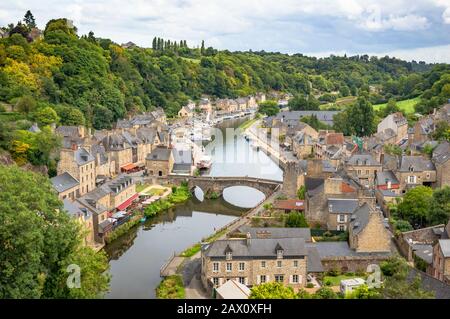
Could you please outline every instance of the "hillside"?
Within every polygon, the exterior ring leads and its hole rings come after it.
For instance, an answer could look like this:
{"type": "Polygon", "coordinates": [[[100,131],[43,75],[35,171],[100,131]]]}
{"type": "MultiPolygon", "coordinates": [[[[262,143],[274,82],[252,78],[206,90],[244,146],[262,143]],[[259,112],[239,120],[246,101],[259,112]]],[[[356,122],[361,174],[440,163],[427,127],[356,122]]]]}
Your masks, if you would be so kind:
{"type": "MultiPolygon", "coordinates": [[[[218,51],[210,47],[190,48],[185,41],[167,41],[157,38],[153,40],[152,48],[122,47],[108,39],[96,38],[92,32],[88,35],[79,36],[75,27],[69,27],[65,18],[48,21],[42,38],[30,39],[30,28],[23,24],[8,31],[10,36],[0,40],[0,102],[9,103],[32,120],[36,118],[35,113],[43,109],[56,111],[60,124],[85,124],[98,129],[111,127],[116,120],[129,114],[151,109],[157,106],[163,107],[169,116],[173,116],[188,99],[199,99],[203,93],[215,97],[235,97],[248,95],[260,91],[284,91],[303,96],[309,95],[323,102],[332,102],[333,99],[358,95],[359,90],[374,86],[380,89],[370,94],[370,103],[383,103],[393,96],[398,100],[415,97],[432,88],[434,83],[446,76],[445,83],[449,82],[449,65],[429,65],[422,62],[408,62],[389,57],[379,58],[366,56],[317,58],[304,56],[300,54],[288,55],[279,53],[218,51]]],[[[434,92],[426,97],[422,111],[427,112],[430,107],[427,103],[435,96],[434,92]]],[[[435,89],[441,94],[442,86],[435,89]]]]}

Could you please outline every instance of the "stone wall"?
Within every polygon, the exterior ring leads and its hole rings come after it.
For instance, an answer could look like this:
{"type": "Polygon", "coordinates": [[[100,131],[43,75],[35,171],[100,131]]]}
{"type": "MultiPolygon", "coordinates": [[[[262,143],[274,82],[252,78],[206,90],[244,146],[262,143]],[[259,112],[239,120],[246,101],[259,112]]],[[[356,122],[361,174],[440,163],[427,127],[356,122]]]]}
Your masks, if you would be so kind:
{"type": "Polygon", "coordinates": [[[343,272],[349,272],[366,271],[369,264],[375,264],[379,265],[383,261],[389,258],[388,254],[385,256],[379,255],[381,256],[357,256],[335,257],[328,257],[321,260],[325,271],[335,270],[339,270],[343,272]]]}

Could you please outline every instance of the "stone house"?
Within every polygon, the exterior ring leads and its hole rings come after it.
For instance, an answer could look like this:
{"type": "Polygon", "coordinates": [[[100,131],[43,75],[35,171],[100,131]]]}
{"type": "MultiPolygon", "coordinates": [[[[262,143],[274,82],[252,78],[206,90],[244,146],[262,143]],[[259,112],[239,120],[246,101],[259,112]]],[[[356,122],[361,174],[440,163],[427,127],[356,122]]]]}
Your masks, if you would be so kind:
{"type": "Polygon", "coordinates": [[[245,111],[247,109],[248,103],[248,98],[242,97],[240,97],[235,100],[238,106],[238,110],[243,111],[245,111]]]}
{"type": "Polygon", "coordinates": [[[433,247],[433,255],[432,272],[432,276],[437,279],[445,282],[450,285],[450,239],[439,239],[433,247]]]}
{"type": "Polygon", "coordinates": [[[191,101],[189,101],[189,103],[181,108],[178,112],[178,116],[184,118],[188,118],[193,116],[195,111],[195,103],[191,101]]]}
{"type": "Polygon", "coordinates": [[[201,252],[201,279],[204,287],[208,290],[221,285],[228,280],[235,279],[249,287],[267,282],[280,282],[297,290],[306,285],[306,278],[308,271],[308,249],[303,238],[274,238],[254,239],[248,234],[246,239],[240,239],[218,240],[214,242],[203,246],[201,252]]]}
{"type": "Polygon", "coordinates": [[[92,213],[90,212],[78,202],[70,200],[67,198],[63,200],[64,210],[82,226],[82,230],[85,234],[84,239],[84,244],[87,246],[92,246],[95,240],[94,237],[94,225],[92,213]]]}
{"type": "Polygon", "coordinates": [[[174,158],[172,153],[172,149],[164,147],[156,147],[152,152],[147,155],[146,160],[146,170],[149,176],[160,177],[166,177],[172,172],[174,164],[174,158]]]}
{"type": "Polygon", "coordinates": [[[420,119],[415,123],[413,129],[415,130],[411,134],[412,139],[409,140],[409,144],[411,148],[411,149],[415,150],[417,147],[430,139],[429,135],[433,132],[435,128],[435,124],[433,119],[432,116],[425,116],[420,119]]]}
{"type": "Polygon", "coordinates": [[[67,198],[73,200],[80,196],[79,188],[80,186],[79,181],[75,178],[68,172],[65,172],[50,179],[50,180],[55,190],[57,191],[59,199],[63,200],[67,198]]]}
{"type": "Polygon", "coordinates": [[[81,205],[92,212],[94,225],[94,233],[98,242],[102,242],[104,236],[114,228],[114,219],[110,218],[112,212],[125,210],[137,196],[135,185],[131,177],[122,175],[107,182],[81,197],[77,200],[81,205]]]}
{"type": "Polygon", "coordinates": [[[341,133],[336,133],[333,131],[323,130],[318,131],[318,137],[315,144],[314,149],[315,157],[319,159],[331,159],[343,151],[343,147],[345,142],[344,135],[341,133]]]}
{"type": "Polygon", "coordinates": [[[403,194],[409,189],[415,187],[419,185],[429,186],[431,187],[436,181],[436,170],[434,165],[431,160],[423,156],[405,156],[407,155],[401,157],[400,166],[395,172],[397,178],[400,183],[400,190],[403,194]]]}
{"type": "Polygon", "coordinates": [[[95,144],[91,146],[91,153],[95,159],[95,167],[96,183],[98,183],[98,179],[101,179],[105,177],[113,177],[117,175],[116,166],[114,160],[111,160],[111,156],[106,152],[105,147],[101,144],[95,144]]]}
{"type": "Polygon", "coordinates": [[[359,207],[359,203],[358,199],[354,198],[328,198],[328,211],[327,230],[347,231],[353,212],[359,207]]]}
{"type": "Polygon", "coordinates": [[[253,109],[257,107],[258,106],[256,98],[253,96],[249,96],[247,99],[247,108],[249,109],[253,109]]]}
{"type": "Polygon", "coordinates": [[[375,179],[378,173],[382,171],[382,165],[374,159],[372,155],[368,154],[355,154],[347,160],[345,164],[345,167],[348,172],[358,178],[361,184],[369,188],[373,187],[375,184],[375,179]]]}
{"type": "Polygon", "coordinates": [[[388,229],[388,225],[384,220],[382,212],[374,208],[368,203],[364,203],[354,211],[350,218],[351,219],[349,227],[349,246],[357,252],[391,252],[391,235],[388,229]]]}
{"type": "Polygon", "coordinates": [[[432,158],[432,162],[434,163],[436,170],[436,187],[442,187],[450,184],[450,142],[444,141],[437,146],[433,151],[432,158]]]}
{"type": "Polygon", "coordinates": [[[380,190],[387,190],[391,191],[396,194],[400,194],[400,183],[394,173],[390,170],[385,170],[387,171],[382,171],[377,173],[375,181],[376,188],[380,190]]]}
{"type": "Polygon", "coordinates": [[[108,132],[101,142],[110,157],[112,163],[113,161],[115,165],[115,172],[121,172],[121,169],[126,166],[133,163],[133,151],[131,146],[123,136],[119,132],[113,133],[108,132]]]}
{"type": "Polygon", "coordinates": [[[382,133],[389,129],[393,131],[395,135],[395,140],[394,138],[393,145],[408,137],[408,123],[406,119],[401,112],[397,112],[389,115],[384,118],[378,125],[377,129],[377,133],[382,133]]]}
{"type": "Polygon", "coordinates": [[[292,149],[297,158],[301,159],[307,157],[311,156],[313,154],[315,143],[314,138],[310,135],[302,131],[300,131],[295,134],[292,138],[292,149]]]}
{"type": "Polygon", "coordinates": [[[58,175],[67,172],[79,181],[79,194],[82,195],[94,189],[96,176],[95,159],[85,148],[78,148],[76,149],[61,149],[60,154],[60,161],[58,162],[57,169],[58,175]]]}
{"type": "Polygon", "coordinates": [[[87,135],[86,128],[83,126],[60,126],[55,129],[55,133],[63,137],[74,137],[85,138],[87,135]]]}
{"type": "Polygon", "coordinates": [[[212,111],[212,105],[209,99],[207,98],[202,98],[199,103],[199,108],[202,112],[207,113],[211,113],[212,111]]]}

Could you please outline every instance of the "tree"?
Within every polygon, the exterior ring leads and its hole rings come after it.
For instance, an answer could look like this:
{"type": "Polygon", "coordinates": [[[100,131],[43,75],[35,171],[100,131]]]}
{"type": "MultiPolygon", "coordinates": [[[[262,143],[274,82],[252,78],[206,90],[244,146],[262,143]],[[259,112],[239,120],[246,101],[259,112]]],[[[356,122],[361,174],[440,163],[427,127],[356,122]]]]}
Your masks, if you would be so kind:
{"type": "Polygon", "coordinates": [[[8,167],[0,165],[0,230],[0,298],[66,298],[99,297],[106,292],[109,280],[109,276],[104,272],[109,268],[105,255],[96,253],[83,246],[80,225],[65,212],[47,177],[42,175],[25,171],[13,166],[8,167]],[[78,262],[81,270],[81,289],[69,289],[66,284],[68,276],[67,265],[78,262]]]}
{"type": "Polygon", "coordinates": [[[205,51],[205,47],[204,40],[202,40],[201,45],[201,50],[200,48],[201,55],[204,55],[205,51]]]}
{"type": "Polygon", "coordinates": [[[331,288],[327,287],[321,287],[314,293],[313,298],[316,299],[337,299],[338,297],[338,296],[331,288]]]}
{"type": "Polygon", "coordinates": [[[268,100],[260,103],[259,102],[258,108],[259,106],[258,111],[260,114],[264,114],[268,116],[272,116],[276,115],[279,111],[279,109],[278,105],[276,101],[268,100]]]}
{"type": "Polygon", "coordinates": [[[297,191],[297,195],[298,199],[302,200],[306,199],[305,198],[306,189],[304,185],[302,185],[302,187],[301,185],[297,191]]]}
{"type": "Polygon", "coordinates": [[[404,195],[402,202],[398,206],[398,213],[402,219],[407,220],[412,225],[416,228],[421,228],[427,225],[427,220],[429,212],[431,207],[431,203],[433,194],[433,190],[429,187],[425,186],[418,186],[411,189],[404,195]]]}
{"type": "Polygon", "coordinates": [[[450,219],[450,186],[445,186],[439,189],[435,189],[433,193],[431,205],[427,219],[429,224],[431,225],[446,224],[450,219]]]}
{"type": "Polygon", "coordinates": [[[23,20],[25,24],[26,24],[29,29],[36,28],[36,22],[34,17],[30,10],[28,10],[25,15],[23,20]]]}
{"type": "Polygon", "coordinates": [[[390,114],[395,113],[400,111],[400,110],[397,105],[397,103],[395,99],[389,99],[389,100],[386,106],[382,111],[384,117],[388,116],[390,114]]]}
{"type": "Polygon", "coordinates": [[[22,113],[27,114],[31,113],[32,112],[36,109],[36,102],[33,97],[32,97],[28,95],[21,97],[17,102],[15,106],[16,110],[22,113]]]}
{"type": "Polygon", "coordinates": [[[303,95],[298,95],[293,98],[289,100],[288,105],[290,110],[319,110],[319,107],[320,103],[313,97],[315,96],[309,95],[306,99],[303,95]]]}
{"type": "Polygon", "coordinates": [[[41,125],[46,126],[44,125],[49,125],[53,123],[58,123],[59,119],[59,117],[54,109],[49,106],[42,108],[35,112],[34,116],[33,116],[36,121],[41,125]]]}
{"type": "Polygon", "coordinates": [[[371,104],[368,100],[366,95],[364,94],[359,96],[356,103],[351,106],[348,110],[349,111],[348,118],[349,122],[348,125],[350,125],[357,136],[367,136],[371,135],[374,131],[374,117],[373,108],[371,104]]]}
{"type": "Polygon", "coordinates": [[[436,125],[434,132],[431,135],[433,139],[441,141],[449,141],[450,143],[450,124],[446,121],[439,121],[436,125]]]}
{"type": "Polygon", "coordinates": [[[302,213],[298,212],[290,212],[287,218],[285,223],[286,227],[291,227],[308,228],[309,226],[304,215],[302,213]]]}
{"type": "Polygon", "coordinates": [[[269,282],[255,286],[251,288],[251,293],[249,299],[296,299],[297,297],[292,287],[286,287],[281,283],[273,282],[269,282]]]}
{"type": "Polygon", "coordinates": [[[63,125],[74,126],[85,125],[85,118],[82,112],[77,108],[76,108],[69,106],[62,106],[57,108],[57,113],[61,120],[60,119],[60,124],[63,125]]]}
{"type": "Polygon", "coordinates": [[[366,284],[360,286],[344,297],[347,299],[379,299],[382,297],[381,296],[380,292],[375,289],[371,288],[369,288],[366,284]]]}
{"type": "Polygon", "coordinates": [[[157,49],[157,39],[158,38],[154,37],[152,43],[152,49],[155,50],[157,49]]]}

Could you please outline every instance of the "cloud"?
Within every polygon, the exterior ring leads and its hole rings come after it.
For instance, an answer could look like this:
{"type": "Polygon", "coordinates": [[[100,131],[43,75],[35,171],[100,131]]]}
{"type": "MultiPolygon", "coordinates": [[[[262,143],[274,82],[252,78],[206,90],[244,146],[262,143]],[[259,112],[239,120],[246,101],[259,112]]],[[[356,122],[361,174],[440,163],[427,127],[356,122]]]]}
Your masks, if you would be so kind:
{"type": "Polygon", "coordinates": [[[442,46],[450,43],[450,0],[267,0],[75,0],[0,0],[0,26],[21,20],[26,10],[30,9],[36,17],[39,26],[43,28],[48,20],[53,18],[66,17],[73,20],[81,35],[93,30],[96,36],[109,38],[118,43],[132,41],[142,46],[150,46],[153,37],[157,36],[172,40],[187,40],[190,45],[198,45],[201,40],[219,49],[280,51],[289,53],[304,52],[387,52],[399,50],[413,50],[417,48],[442,46]]]}

